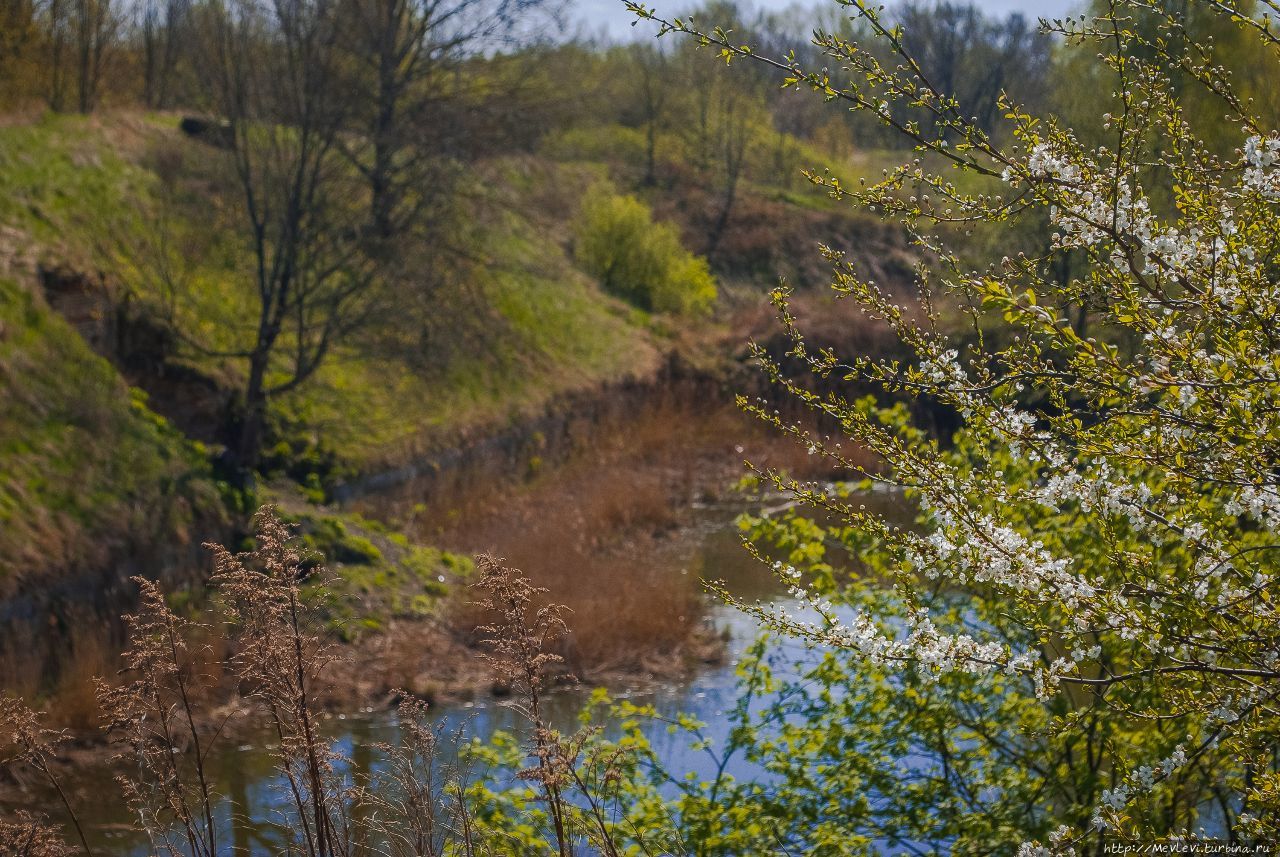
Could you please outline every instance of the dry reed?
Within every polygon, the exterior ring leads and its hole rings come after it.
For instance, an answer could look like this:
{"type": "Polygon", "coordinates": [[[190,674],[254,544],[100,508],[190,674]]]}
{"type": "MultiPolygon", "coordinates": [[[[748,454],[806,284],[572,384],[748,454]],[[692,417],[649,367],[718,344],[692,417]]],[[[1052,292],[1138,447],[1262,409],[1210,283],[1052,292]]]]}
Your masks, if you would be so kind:
{"type": "MultiPolygon", "coordinates": [[[[316,702],[321,674],[332,655],[299,597],[305,565],[289,531],[269,507],[255,516],[256,550],[236,555],[214,544],[216,586],[228,625],[229,655],[220,658],[208,644],[208,630],[174,613],[157,583],[136,578],[141,594],[139,611],[124,618],[129,640],[122,657],[124,681],[97,684],[105,729],[121,746],[126,770],[117,780],[155,854],[213,857],[226,851],[215,822],[227,801],[210,778],[207,761],[227,722],[211,719],[205,705],[224,668],[261,711],[279,739],[273,752],[291,804],[282,828],[292,839],[287,850],[308,857],[349,857],[377,853],[394,857],[493,854],[492,834],[474,819],[463,767],[444,768],[439,760],[440,726],[432,724],[427,703],[404,694],[399,706],[400,742],[377,745],[387,762],[373,773],[348,782],[340,772],[346,761],[320,732],[316,702]]],[[[491,621],[478,630],[495,674],[516,694],[511,703],[530,722],[529,766],[518,775],[537,785],[547,809],[549,838],[559,857],[572,857],[580,846],[606,857],[622,854],[613,830],[623,770],[635,764],[630,752],[600,741],[592,728],[566,736],[553,729],[544,716],[545,695],[563,678],[558,650],[567,632],[564,607],[553,603],[520,572],[482,555],[476,586],[484,595],[480,608],[491,621]]],[[[41,716],[15,697],[0,698],[0,763],[25,765],[43,776],[60,798],[86,856],[94,854],[50,761],[67,734],[46,727],[41,716]]],[[[65,857],[73,852],[47,820],[25,812],[0,821],[0,853],[29,857],[65,857]]]]}

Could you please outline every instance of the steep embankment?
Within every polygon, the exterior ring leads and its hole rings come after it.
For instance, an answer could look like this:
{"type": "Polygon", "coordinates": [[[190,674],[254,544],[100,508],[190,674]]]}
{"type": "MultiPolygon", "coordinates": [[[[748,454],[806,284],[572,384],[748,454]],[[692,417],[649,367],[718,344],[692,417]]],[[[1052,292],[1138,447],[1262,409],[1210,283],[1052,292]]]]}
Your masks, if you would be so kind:
{"type": "Polygon", "coordinates": [[[0,555],[0,665],[23,683],[36,684],[80,627],[113,623],[132,574],[169,577],[171,583],[188,583],[203,566],[199,544],[205,538],[225,538],[230,520],[204,454],[146,406],[145,397],[130,388],[39,295],[7,278],[0,281],[0,555]]]}
{"type": "Polygon", "coordinates": [[[62,294],[73,323],[51,307],[44,286],[59,263],[80,271],[94,271],[93,258],[113,236],[112,225],[138,215],[125,201],[139,194],[138,178],[111,147],[98,141],[107,133],[100,125],[61,122],[0,128],[0,630],[0,667],[10,684],[41,690],[65,658],[84,656],[98,643],[89,632],[117,627],[120,608],[130,602],[130,576],[141,573],[179,586],[194,581],[206,567],[200,543],[207,538],[229,538],[233,524],[224,487],[216,482],[205,451],[148,407],[146,394],[130,387],[103,354],[114,335],[115,312],[99,298],[103,280],[90,278],[62,294]]]}

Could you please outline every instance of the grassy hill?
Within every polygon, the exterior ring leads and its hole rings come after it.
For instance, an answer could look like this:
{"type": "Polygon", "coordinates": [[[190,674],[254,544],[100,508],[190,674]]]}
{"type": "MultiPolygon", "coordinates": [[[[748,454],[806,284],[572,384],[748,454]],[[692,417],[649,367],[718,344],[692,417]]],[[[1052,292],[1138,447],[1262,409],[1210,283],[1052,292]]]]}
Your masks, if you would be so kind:
{"type": "MultiPolygon", "coordinates": [[[[207,147],[178,133],[177,117],[121,113],[88,117],[55,116],[0,128],[0,399],[0,610],[14,634],[0,642],[0,668],[12,684],[40,684],[57,661],[74,654],[74,627],[103,626],[129,602],[128,575],[166,576],[179,585],[194,582],[205,567],[200,541],[231,540],[250,506],[299,489],[277,486],[247,498],[218,479],[215,463],[218,434],[244,367],[185,344],[193,333],[214,344],[232,341],[246,316],[243,246],[234,225],[233,204],[209,184],[207,147]],[[50,646],[35,657],[19,641],[36,630],[50,646]],[[184,278],[185,303],[168,293],[174,277],[184,278]]],[[[476,225],[476,247],[483,255],[466,290],[478,322],[467,331],[473,337],[425,360],[400,327],[386,325],[374,344],[340,346],[312,382],[276,402],[268,467],[296,477],[312,500],[322,499],[318,481],[384,467],[536,413],[558,395],[656,371],[666,346],[652,319],[600,291],[566,256],[570,197],[593,172],[504,159],[484,167],[509,197],[500,217],[476,225]]],[[[327,608],[345,630],[375,627],[387,616],[420,614],[439,594],[438,572],[449,572],[460,560],[370,530],[367,521],[320,512],[294,514],[306,533],[370,534],[384,549],[339,560],[351,585],[336,587],[345,599],[371,603],[362,617],[347,603],[327,608]]]]}
{"type": "MultiPolygon", "coordinates": [[[[482,261],[469,269],[472,305],[440,306],[440,313],[467,313],[479,317],[477,341],[449,343],[449,353],[424,365],[412,342],[395,343],[402,330],[379,330],[377,347],[341,347],[313,382],[279,403],[282,418],[315,431],[353,467],[366,467],[439,433],[443,438],[536,407],[561,391],[585,388],[611,378],[651,372],[663,345],[648,318],[601,292],[567,257],[569,194],[592,180],[591,170],[509,160],[485,165],[478,180],[503,186],[505,211],[497,220],[478,224],[470,238],[482,261]]],[[[111,303],[129,302],[161,323],[178,325],[211,346],[232,346],[248,319],[246,253],[235,226],[235,200],[209,192],[210,175],[201,163],[214,155],[202,144],[179,135],[174,116],[119,114],[94,117],[49,117],[33,125],[0,128],[0,219],[13,243],[30,246],[23,274],[34,280],[39,269],[70,268],[106,278],[111,303]],[[167,292],[176,277],[184,281],[182,298],[167,292]]],[[[231,387],[244,367],[172,342],[163,358],[231,387]]]]}
{"type": "MultiPolygon", "coordinates": [[[[446,289],[415,297],[413,271],[406,272],[403,297],[358,338],[338,346],[310,382],[274,400],[264,474],[272,488],[248,497],[218,479],[217,453],[245,366],[216,352],[234,347],[253,320],[245,245],[234,197],[218,172],[219,152],[179,132],[177,115],[118,112],[85,117],[55,116],[0,127],[0,443],[0,611],[24,627],[74,624],[75,603],[106,617],[127,603],[130,573],[198,581],[205,538],[232,538],[250,506],[273,498],[320,503],[341,481],[393,468],[533,421],[555,402],[578,401],[614,384],[655,379],[672,351],[699,365],[713,365],[741,340],[742,315],[757,319],[765,291],[781,273],[803,284],[823,276],[813,264],[817,242],[854,249],[883,270],[907,263],[900,241],[869,221],[846,213],[801,181],[749,179],[713,259],[722,297],[712,318],[686,319],[651,315],[605,292],[573,263],[573,225],[584,190],[604,179],[642,197],[660,219],[675,221],[688,248],[700,253],[718,202],[716,188],[678,160],[663,161],[656,184],[639,183],[626,129],[604,125],[546,139],[537,150],[491,157],[468,164],[460,216],[466,262],[446,289]]],[[[294,513],[309,533],[339,531],[382,540],[382,548],[353,563],[352,586],[339,589],[390,616],[420,614],[443,568],[459,561],[368,527],[370,523],[331,510],[294,513]],[[370,599],[372,580],[385,591],[370,599]]],[[[344,605],[331,609],[349,627],[372,627],[344,605]]]]}

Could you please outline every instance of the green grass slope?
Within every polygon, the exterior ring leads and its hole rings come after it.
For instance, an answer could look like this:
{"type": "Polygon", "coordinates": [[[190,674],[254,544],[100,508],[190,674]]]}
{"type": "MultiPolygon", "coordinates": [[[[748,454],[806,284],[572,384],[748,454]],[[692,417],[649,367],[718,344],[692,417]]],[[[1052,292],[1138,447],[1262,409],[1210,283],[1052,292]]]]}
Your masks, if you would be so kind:
{"type": "Polygon", "coordinates": [[[375,469],[447,446],[468,435],[504,427],[513,420],[537,414],[558,395],[591,389],[625,377],[648,377],[660,366],[662,350],[671,346],[653,318],[602,292],[566,255],[572,203],[551,198],[557,188],[581,188],[585,178],[572,168],[537,169],[537,165],[505,162],[487,165],[495,182],[502,182],[511,203],[499,222],[483,224],[478,241],[487,263],[472,272],[471,287],[479,292],[484,309],[467,341],[426,368],[392,351],[372,354],[358,347],[346,347],[322,368],[313,382],[278,404],[294,423],[310,425],[356,470],[375,469]],[[520,171],[522,186],[512,179],[520,171]]]}
{"type": "Polygon", "coordinates": [[[108,362],[94,354],[71,327],[30,290],[8,280],[0,280],[0,477],[0,596],[10,596],[25,582],[98,568],[125,550],[140,550],[161,539],[199,540],[209,534],[192,530],[197,520],[207,527],[222,517],[222,503],[203,453],[147,408],[143,394],[128,387],[108,362]]]}
{"type": "MultiPolygon", "coordinates": [[[[130,388],[108,361],[95,354],[77,331],[47,305],[35,276],[38,266],[62,265],[91,272],[107,253],[112,236],[142,229],[140,207],[133,202],[149,193],[150,175],[127,159],[146,131],[145,123],[51,116],[38,122],[0,127],[0,367],[0,596],[9,597],[29,583],[60,576],[91,573],[125,554],[137,558],[189,544],[197,550],[199,541],[225,527],[228,514],[204,453],[146,406],[144,393],[130,388]]],[[[147,570],[144,558],[132,567],[147,570]]]]}
{"type": "MultiPolygon", "coordinates": [[[[466,215],[468,252],[476,258],[458,303],[425,310],[444,329],[467,313],[467,336],[426,358],[411,325],[367,331],[356,340],[339,346],[312,380],[273,402],[275,432],[268,462],[303,482],[319,469],[326,480],[389,468],[537,413],[557,397],[656,372],[669,349],[722,339],[724,319],[696,322],[651,317],[605,293],[572,262],[572,226],[584,190],[606,176],[632,187],[640,154],[635,130],[604,124],[550,136],[540,153],[495,157],[471,166],[467,183],[491,195],[489,203],[466,215]]],[[[219,152],[178,132],[178,116],[111,111],[90,117],[47,116],[34,122],[0,126],[0,269],[38,292],[36,268],[61,267],[100,275],[113,299],[183,330],[168,343],[164,359],[233,395],[245,365],[180,343],[198,340],[216,351],[242,347],[254,321],[252,263],[238,219],[237,194],[219,183],[219,152]]],[[[788,168],[780,171],[766,145],[756,146],[751,172],[776,184],[745,181],[735,217],[721,244],[724,292],[738,295],[728,303],[757,302],[780,273],[795,281],[821,280],[823,271],[787,270],[794,258],[817,259],[817,241],[860,248],[874,268],[906,264],[895,241],[836,206],[822,193],[788,174],[822,155],[790,140],[788,168]]],[[[644,193],[660,217],[676,220],[694,251],[718,203],[713,181],[684,167],[683,142],[667,134],[661,142],[662,180],[644,193]]],[[[154,407],[201,438],[216,438],[219,408],[210,406],[198,415],[208,426],[192,426],[192,398],[180,389],[154,390],[143,377],[129,377],[154,392],[154,407]]],[[[45,354],[48,379],[29,374],[27,395],[39,398],[41,385],[73,374],[73,353],[45,354]]],[[[36,427],[13,425],[10,458],[36,427]]],[[[159,472],[144,462],[132,479],[143,481],[159,472]]],[[[39,346],[10,344],[13,361],[39,346]]],[[[13,473],[35,467],[16,458],[13,473]]],[[[12,321],[20,332],[31,323],[12,321]]]]}
{"type": "MultiPolygon", "coordinates": [[[[537,411],[557,395],[629,376],[643,376],[657,368],[664,345],[651,320],[603,292],[573,265],[567,253],[570,220],[583,185],[594,178],[571,166],[547,165],[511,157],[478,165],[474,185],[496,188],[502,201],[471,227],[472,253],[482,261],[468,273],[467,298],[439,313],[472,313],[470,337],[424,363],[405,329],[370,330],[335,351],[313,380],[273,404],[279,423],[320,440],[346,472],[376,469],[537,411]]],[[[140,307],[162,307],[191,338],[223,351],[242,345],[255,317],[248,272],[253,268],[238,224],[235,194],[215,192],[217,153],[177,132],[177,116],[118,113],[88,118],[53,116],[29,125],[0,127],[0,228],[31,239],[37,260],[102,273],[140,307]],[[163,265],[166,276],[181,283],[183,294],[174,300],[158,270],[163,265]]],[[[186,347],[168,357],[229,388],[236,388],[245,366],[186,347]]]]}

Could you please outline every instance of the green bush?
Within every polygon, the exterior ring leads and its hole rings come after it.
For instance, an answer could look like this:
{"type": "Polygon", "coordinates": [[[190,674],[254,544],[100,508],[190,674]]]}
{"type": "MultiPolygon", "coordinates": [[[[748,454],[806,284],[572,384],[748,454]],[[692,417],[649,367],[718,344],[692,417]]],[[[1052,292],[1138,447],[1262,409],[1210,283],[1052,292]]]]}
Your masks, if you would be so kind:
{"type": "Polygon", "coordinates": [[[608,185],[598,185],[586,193],[576,227],[575,257],[583,269],[599,280],[604,288],[644,309],[658,312],[695,315],[708,312],[716,297],[716,284],[705,259],[689,253],[682,245],[675,227],[668,223],[654,223],[649,207],[635,197],[617,194],[608,185]]]}
{"type": "Polygon", "coordinates": [[[646,154],[646,143],[643,131],[637,128],[629,128],[618,125],[603,125],[560,129],[549,133],[543,142],[541,150],[544,155],[563,161],[579,161],[643,163],[646,154]]]}

